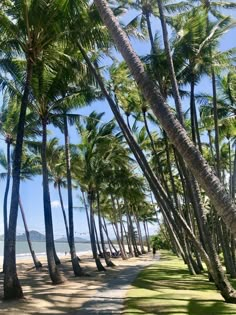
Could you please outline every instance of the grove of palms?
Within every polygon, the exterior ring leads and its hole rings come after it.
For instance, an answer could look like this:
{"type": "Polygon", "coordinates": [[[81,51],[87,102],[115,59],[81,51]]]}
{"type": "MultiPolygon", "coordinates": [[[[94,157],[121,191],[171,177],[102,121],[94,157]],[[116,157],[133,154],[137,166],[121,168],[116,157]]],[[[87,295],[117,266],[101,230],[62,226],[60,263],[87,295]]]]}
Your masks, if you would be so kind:
{"type": "MultiPolygon", "coordinates": [[[[0,86],[2,97],[0,116],[1,151],[0,156],[1,170],[1,184],[6,188],[0,192],[3,200],[2,215],[4,226],[4,299],[23,299],[24,293],[17,273],[16,254],[16,238],[18,207],[22,208],[21,200],[28,197],[20,195],[21,181],[41,176],[43,208],[46,242],[46,251],[49,276],[54,286],[63,283],[65,279],[58,267],[59,262],[54,243],[54,228],[57,223],[52,219],[51,192],[54,187],[58,192],[74,276],[80,277],[86,275],[80,265],[79,253],[75,250],[75,225],[81,227],[74,219],[74,212],[79,199],[85,209],[93,258],[99,272],[115,266],[107,251],[107,247],[125,260],[132,256],[138,257],[150,250],[149,224],[159,222],[161,232],[165,237],[174,253],[183,259],[192,275],[207,272],[226,302],[236,304],[236,293],[227,276],[236,278],[236,203],[236,105],[235,46],[225,51],[220,45],[224,34],[234,31],[235,21],[227,9],[235,9],[236,3],[229,1],[127,1],[83,0],[11,0],[0,3],[0,86]],[[137,41],[150,48],[146,56],[133,49],[131,44],[137,41]],[[135,12],[135,18],[129,23],[127,8],[135,12]],[[104,117],[109,106],[114,117],[108,120],[104,117]],[[201,90],[203,79],[208,82],[208,92],[201,90]],[[88,108],[88,115],[81,115],[81,107],[88,108]],[[114,235],[112,239],[108,231],[112,228],[114,235]],[[56,130],[58,137],[52,136],[52,130],[56,130]],[[92,103],[95,110],[89,108],[92,103]]],[[[31,248],[36,269],[40,269],[41,264],[31,248]]]]}

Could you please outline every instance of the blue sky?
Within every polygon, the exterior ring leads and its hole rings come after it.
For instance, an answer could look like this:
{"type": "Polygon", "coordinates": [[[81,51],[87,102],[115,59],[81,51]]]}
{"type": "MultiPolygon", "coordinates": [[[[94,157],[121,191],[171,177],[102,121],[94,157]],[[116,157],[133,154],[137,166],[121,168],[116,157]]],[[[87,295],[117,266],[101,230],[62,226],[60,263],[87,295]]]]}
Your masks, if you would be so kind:
{"type": "MultiPolygon", "coordinates": [[[[33,181],[22,182],[20,192],[22,201],[25,211],[28,225],[30,230],[36,230],[44,234],[44,218],[43,211],[42,188],[42,180],[41,176],[36,176],[33,181]]],[[[52,187],[50,188],[55,238],[58,238],[65,235],[65,230],[57,191],[52,187]]],[[[74,206],[80,208],[80,210],[76,209],[74,213],[75,231],[75,236],[78,236],[88,238],[88,231],[84,209],[81,209],[82,204],[79,198],[79,190],[74,192],[74,206]]],[[[86,108],[80,109],[79,113],[83,115],[88,115],[94,109],[98,112],[105,112],[104,120],[109,120],[113,118],[112,114],[107,103],[104,101],[99,101],[86,108]]],[[[236,30],[232,30],[221,39],[220,48],[224,50],[231,48],[235,44],[236,30]]],[[[150,46],[145,41],[140,42],[136,40],[133,43],[135,49],[138,54],[143,55],[149,52],[150,46]]],[[[205,91],[210,90],[209,80],[205,77],[197,88],[205,91]]],[[[0,183],[0,209],[2,209],[4,189],[5,189],[5,184],[2,180],[0,183]]],[[[20,212],[18,217],[17,232],[22,234],[24,230],[20,212]]],[[[0,234],[3,234],[3,225],[2,212],[1,210],[0,219],[0,234]]],[[[71,128],[71,141],[76,143],[77,139],[75,133],[71,128]]],[[[5,143],[0,136],[0,148],[5,148],[5,143]]],[[[51,136],[58,136],[59,133],[53,129],[51,136]]],[[[159,24],[155,21],[153,21],[153,28],[159,27],[159,24]]],[[[156,231],[156,226],[151,226],[151,232],[156,231]]],[[[63,192],[64,199],[66,205],[66,191],[63,192]]],[[[104,64],[108,61],[104,58],[104,64]]]]}

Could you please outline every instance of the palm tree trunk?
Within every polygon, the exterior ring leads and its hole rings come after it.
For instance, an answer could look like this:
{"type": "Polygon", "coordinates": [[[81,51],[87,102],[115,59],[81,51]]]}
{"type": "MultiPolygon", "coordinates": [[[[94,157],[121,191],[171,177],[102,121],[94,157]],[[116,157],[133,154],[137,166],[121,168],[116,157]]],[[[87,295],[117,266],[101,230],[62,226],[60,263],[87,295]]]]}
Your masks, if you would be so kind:
{"type": "Polygon", "coordinates": [[[143,224],[145,234],[145,238],[146,242],[147,250],[149,253],[151,250],[150,243],[148,233],[147,223],[144,219],[143,224]]]}
{"type": "Polygon", "coordinates": [[[102,226],[107,238],[108,245],[109,247],[110,253],[112,253],[112,248],[116,254],[118,252],[116,248],[110,238],[108,234],[108,231],[106,223],[104,216],[101,218],[103,219],[103,223],[102,226]]]}
{"type": "Polygon", "coordinates": [[[94,193],[89,191],[88,196],[90,207],[90,235],[91,245],[93,256],[93,257],[95,260],[95,261],[98,271],[104,271],[106,270],[103,266],[99,258],[97,251],[95,233],[95,224],[93,214],[93,197],[94,193]]]}
{"type": "Polygon", "coordinates": [[[235,147],[234,160],[233,173],[232,178],[233,176],[232,185],[232,198],[235,199],[236,191],[236,144],[235,142],[235,147]]]}
{"type": "Polygon", "coordinates": [[[23,298],[23,292],[20,283],[18,279],[16,268],[16,253],[15,249],[16,233],[16,228],[18,212],[19,191],[20,187],[20,179],[21,163],[23,143],[25,119],[29,96],[33,70],[33,66],[32,62],[29,57],[27,60],[26,79],[23,96],[22,97],[21,104],[20,113],[17,130],[17,136],[14,154],[12,177],[13,179],[11,201],[10,211],[9,218],[9,225],[7,234],[6,243],[5,261],[7,261],[4,272],[4,299],[12,299],[23,298]]]}
{"type": "Polygon", "coordinates": [[[41,151],[42,158],[42,162],[43,184],[43,191],[44,213],[45,226],[46,242],[46,249],[48,265],[49,273],[51,279],[53,284],[58,284],[63,283],[63,279],[56,265],[54,253],[55,245],[54,243],[53,228],[52,218],[51,205],[48,176],[47,161],[46,147],[47,141],[47,118],[43,118],[42,121],[43,132],[42,137],[42,153],[41,151]]]}
{"type": "Polygon", "coordinates": [[[146,252],[144,248],[143,241],[142,233],[141,230],[140,223],[138,217],[135,213],[135,211],[133,211],[133,216],[136,224],[138,236],[140,248],[141,250],[141,254],[145,254],[146,252]]]}
{"type": "Polygon", "coordinates": [[[3,267],[3,272],[5,272],[5,267],[6,261],[5,259],[6,255],[7,241],[8,223],[8,210],[7,212],[8,204],[8,197],[10,185],[11,175],[11,170],[10,153],[10,149],[11,141],[10,143],[8,139],[6,139],[7,147],[7,171],[6,186],[4,195],[3,210],[4,229],[4,248],[3,267]]]}
{"type": "Polygon", "coordinates": [[[204,189],[206,193],[215,207],[219,215],[221,215],[227,225],[235,235],[236,233],[236,208],[229,195],[205,160],[190,140],[186,132],[181,125],[175,118],[169,107],[165,102],[157,88],[147,75],[139,59],[133,50],[126,35],[121,28],[119,24],[105,0],[93,0],[98,10],[100,15],[111,34],[113,39],[128,65],[140,89],[150,104],[153,111],[166,133],[177,149],[198,181],[204,189]]]}
{"type": "Polygon", "coordinates": [[[101,214],[100,203],[99,192],[97,189],[97,204],[98,218],[99,230],[101,242],[102,249],[104,258],[107,266],[109,267],[113,267],[115,266],[110,259],[110,258],[107,254],[107,250],[106,252],[104,237],[102,229],[102,223],[101,214]]]}
{"type": "Polygon", "coordinates": [[[68,203],[68,207],[69,229],[69,242],[70,250],[72,265],[75,277],[76,276],[80,276],[83,274],[82,269],[79,264],[79,260],[76,254],[75,244],[74,239],[74,233],[73,206],[72,188],[71,169],[70,153],[69,140],[69,135],[68,130],[67,117],[65,113],[64,115],[64,125],[65,147],[66,168],[67,174],[67,181],[68,203]]]}
{"type": "Polygon", "coordinates": [[[219,178],[219,180],[221,175],[220,172],[220,157],[219,138],[219,133],[218,116],[217,101],[216,82],[215,73],[213,67],[212,68],[211,72],[212,77],[212,81],[213,99],[213,105],[214,121],[215,137],[215,141],[216,159],[216,173],[219,178]]]}
{"type": "Polygon", "coordinates": [[[36,269],[38,269],[42,267],[42,265],[40,261],[38,260],[34,250],[33,250],[31,241],[30,236],[30,235],[27,224],[23,207],[20,197],[19,199],[19,205],[22,217],[25,230],[25,232],[28,244],[33,261],[36,269]]]}
{"type": "Polygon", "coordinates": [[[166,24],[166,21],[163,8],[162,2],[161,0],[157,0],[158,7],[159,9],[160,19],[162,27],[163,38],[168,64],[170,72],[172,91],[174,97],[177,114],[177,116],[182,126],[184,126],[184,123],[183,114],[181,101],[179,93],[178,84],[176,78],[173,61],[171,53],[171,51],[169,43],[168,32],[166,24]]]}
{"type": "Polygon", "coordinates": [[[57,185],[59,197],[62,211],[64,221],[66,232],[68,244],[68,246],[70,242],[69,235],[69,230],[66,216],[63,200],[62,196],[60,183],[58,183],[58,187],[57,185]]]}
{"type": "MultiPolygon", "coordinates": [[[[115,220],[114,224],[116,233],[116,237],[118,244],[121,256],[123,260],[127,259],[126,250],[125,252],[123,237],[123,228],[122,223],[120,223],[120,226],[121,236],[119,232],[117,220],[115,220]]],[[[113,207],[113,208],[116,214],[118,211],[118,215],[121,222],[123,220],[122,219],[121,210],[118,202],[117,201],[118,209],[116,209],[115,200],[113,194],[110,194],[113,207]]]]}
{"type": "Polygon", "coordinates": [[[82,194],[82,195],[84,206],[86,212],[87,224],[88,222],[89,235],[91,235],[91,224],[90,222],[88,209],[85,197],[85,194],[83,190],[81,190],[82,194]]]}

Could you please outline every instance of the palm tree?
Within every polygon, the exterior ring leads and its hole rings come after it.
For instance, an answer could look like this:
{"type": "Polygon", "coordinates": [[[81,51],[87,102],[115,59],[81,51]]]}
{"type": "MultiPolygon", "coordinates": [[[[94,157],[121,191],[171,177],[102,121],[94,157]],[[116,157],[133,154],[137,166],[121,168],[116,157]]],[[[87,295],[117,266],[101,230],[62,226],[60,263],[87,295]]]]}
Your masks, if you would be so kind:
{"type": "Polygon", "coordinates": [[[198,8],[203,8],[207,10],[210,14],[217,18],[221,18],[225,16],[223,14],[221,11],[221,9],[232,9],[236,8],[236,6],[235,2],[229,1],[223,1],[205,0],[199,0],[201,1],[195,0],[191,0],[192,3],[197,5],[198,8]]]}
{"type": "Polygon", "coordinates": [[[33,72],[33,66],[41,56],[42,52],[49,48],[54,41],[61,35],[61,30],[59,26],[62,20],[62,14],[66,7],[53,1],[25,1],[12,1],[3,6],[0,11],[1,17],[0,27],[1,35],[0,39],[2,52],[8,57],[13,58],[16,56],[24,56],[26,61],[25,78],[22,85],[23,89],[17,133],[12,175],[13,181],[9,222],[9,228],[7,236],[7,247],[6,258],[8,262],[4,278],[4,296],[6,299],[15,298],[23,298],[23,293],[17,275],[16,269],[15,252],[15,247],[16,227],[18,207],[20,180],[21,158],[23,144],[25,117],[30,94],[30,89],[33,72]]]}
{"type": "Polygon", "coordinates": [[[94,0],[99,12],[99,13],[105,24],[111,33],[114,40],[127,63],[141,91],[149,102],[152,109],[166,133],[177,149],[200,184],[204,189],[218,212],[222,217],[227,225],[233,233],[236,233],[236,211],[235,206],[224,188],[207,163],[189,139],[186,133],[179,123],[174,117],[172,113],[160,94],[158,89],[148,77],[139,59],[133,50],[127,38],[114,17],[106,2],[101,0],[94,0]]]}
{"type": "Polygon", "coordinates": [[[100,233],[103,250],[103,254],[106,260],[108,266],[112,265],[109,261],[109,257],[106,256],[106,251],[104,246],[102,228],[99,192],[101,188],[102,180],[104,177],[104,172],[107,171],[109,159],[112,151],[111,148],[114,139],[111,138],[115,125],[112,121],[106,124],[100,125],[100,121],[104,113],[98,114],[92,112],[87,119],[85,127],[78,123],[78,131],[81,138],[81,142],[78,146],[78,154],[75,158],[74,165],[75,163],[74,175],[77,179],[82,189],[87,192],[89,207],[90,205],[90,216],[88,220],[93,256],[99,271],[104,270],[97,253],[97,248],[95,240],[95,222],[94,218],[95,210],[94,204],[97,199],[100,233]],[[79,166],[79,170],[75,169],[79,166]],[[79,161],[76,163],[76,158],[79,161]]]}

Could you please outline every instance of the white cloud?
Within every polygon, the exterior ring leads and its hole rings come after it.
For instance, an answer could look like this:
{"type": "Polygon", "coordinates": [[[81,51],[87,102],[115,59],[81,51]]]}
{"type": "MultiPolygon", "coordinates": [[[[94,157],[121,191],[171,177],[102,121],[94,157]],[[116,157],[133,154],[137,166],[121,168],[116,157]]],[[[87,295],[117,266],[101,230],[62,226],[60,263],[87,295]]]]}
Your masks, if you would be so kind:
{"type": "Polygon", "coordinates": [[[60,208],[61,207],[60,202],[59,200],[55,200],[51,202],[51,207],[54,208],[60,208]]]}

